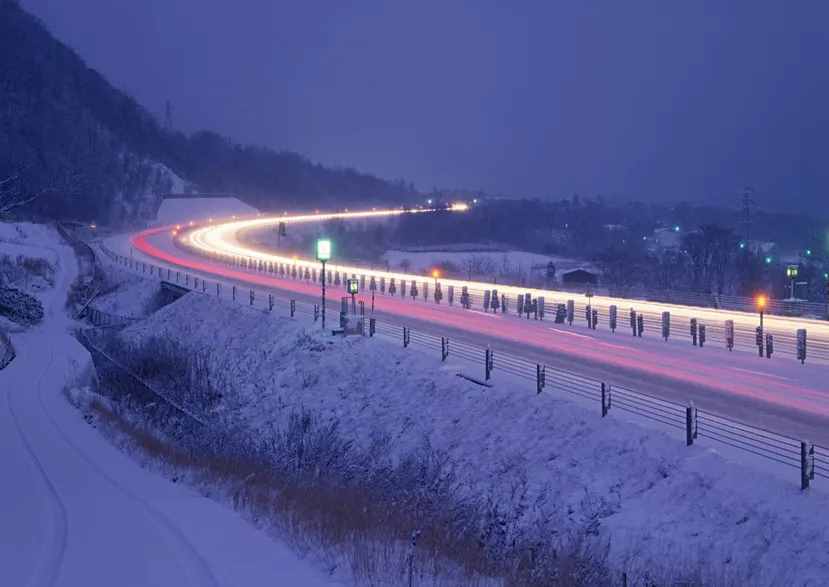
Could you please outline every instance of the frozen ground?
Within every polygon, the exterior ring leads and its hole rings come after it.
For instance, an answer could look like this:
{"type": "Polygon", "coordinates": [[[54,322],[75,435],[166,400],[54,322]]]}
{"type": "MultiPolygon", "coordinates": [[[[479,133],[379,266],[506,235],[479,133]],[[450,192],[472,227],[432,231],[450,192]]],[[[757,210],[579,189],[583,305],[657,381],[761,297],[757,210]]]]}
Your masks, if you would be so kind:
{"type": "Polygon", "coordinates": [[[291,411],[308,409],[325,421],[338,421],[341,433],[367,450],[377,450],[377,439],[384,439],[379,457],[400,458],[425,445],[448,454],[465,482],[470,497],[489,498],[504,516],[509,537],[538,535],[543,540],[573,531],[608,544],[610,561],[618,569],[701,568],[713,585],[732,579],[739,585],[825,585],[829,579],[829,527],[824,521],[829,499],[824,492],[801,493],[796,483],[741,466],[704,447],[687,448],[677,438],[613,418],[600,419],[598,413],[547,392],[539,397],[507,382],[489,390],[454,377],[458,364],[442,364],[433,356],[376,339],[332,339],[307,330],[300,322],[278,317],[264,320],[262,312],[191,294],[123,332],[124,337],[136,343],[157,336],[173,337],[192,351],[208,352],[217,382],[225,395],[219,412],[254,431],[283,426],[291,411]]]}
{"type": "Polygon", "coordinates": [[[188,222],[210,218],[228,218],[233,215],[246,216],[258,214],[258,210],[235,198],[225,197],[215,198],[168,198],[162,202],[157,215],[157,223],[163,225],[188,222]]]}
{"type": "Polygon", "coordinates": [[[130,318],[142,318],[152,311],[152,305],[156,296],[160,289],[156,282],[151,282],[138,276],[133,273],[113,267],[107,270],[105,292],[95,298],[91,305],[94,308],[107,313],[130,318]]]}
{"type": "Polygon", "coordinates": [[[62,391],[68,385],[89,378],[90,356],[69,332],[74,325],[63,310],[68,288],[78,270],[74,254],[50,228],[0,224],[0,235],[11,235],[56,261],[55,287],[39,293],[47,314],[42,324],[12,335],[18,357],[0,373],[0,461],[3,467],[0,496],[3,507],[0,522],[0,584],[11,586],[153,586],[330,585],[330,580],[223,506],[145,470],[107,443],[64,398],[62,391]]]}
{"type": "Polygon", "coordinates": [[[465,275],[478,276],[483,275],[541,277],[545,276],[547,264],[552,261],[556,268],[556,274],[559,278],[562,273],[579,268],[593,270],[588,262],[574,259],[513,250],[436,250],[431,248],[427,250],[389,250],[382,256],[392,269],[404,268],[408,264],[408,271],[415,273],[429,273],[433,268],[447,262],[455,267],[461,276],[465,275]]]}

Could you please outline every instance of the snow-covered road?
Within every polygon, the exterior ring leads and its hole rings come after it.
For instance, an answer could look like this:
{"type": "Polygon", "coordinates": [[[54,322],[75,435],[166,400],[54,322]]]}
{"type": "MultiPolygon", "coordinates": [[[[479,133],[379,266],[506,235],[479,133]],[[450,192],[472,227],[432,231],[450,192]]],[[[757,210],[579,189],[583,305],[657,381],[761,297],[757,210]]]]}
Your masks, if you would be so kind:
{"type": "Polygon", "coordinates": [[[0,505],[0,584],[14,586],[173,585],[177,586],[246,585],[331,585],[333,581],[222,505],[144,469],[105,440],[65,399],[62,389],[90,365],[89,355],[70,333],[72,322],[63,309],[67,290],[78,269],[72,250],[58,242],[56,234],[52,242],[44,243],[44,256],[57,259],[56,286],[42,295],[46,317],[41,325],[12,337],[18,356],[0,375],[0,505]]]}

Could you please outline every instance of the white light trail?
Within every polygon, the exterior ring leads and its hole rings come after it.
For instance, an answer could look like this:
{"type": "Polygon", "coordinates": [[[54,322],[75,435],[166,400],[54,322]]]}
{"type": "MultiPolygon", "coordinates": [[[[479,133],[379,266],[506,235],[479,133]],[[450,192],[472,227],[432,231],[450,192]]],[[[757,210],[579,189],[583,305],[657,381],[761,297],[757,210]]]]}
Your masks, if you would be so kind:
{"type": "MultiPolygon", "coordinates": [[[[266,251],[256,249],[239,241],[238,234],[242,231],[275,226],[280,222],[296,224],[339,219],[343,220],[392,217],[399,215],[435,212],[433,208],[414,208],[409,210],[391,209],[350,212],[320,213],[297,215],[275,215],[233,220],[229,222],[220,222],[214,219],[212,224],[193,229],[182,238],[185,245],[209,255],[249,258],[259,261],[295,266],[299,269],[318,269],[320,264],[317,260],[285,256],[266,251]]],[[[757,325],[758,318],[756,313],[677,305],[596,295],[590,300],[594,308],[606,308],[613,304],[618,305],[620,329],[626,325],[626,311],[633,306],[639,312],[658,313],[669,310],[673,316],[698,319],[703,323],[721,325],[725,319],[733,319],[737,327],[752,328],[757,325]]],[[[513,297],[519,294],[530,293],[533,297],[544,296],[548,301],[581,297],[576,293],[443,278],[436,279],[443,287],[454,286],[458,292],[465,286],[472,292],[497,289],[499,293],[513,297]]],[[[829,325],[825,321],[770,315],[765,315],[767,329],[775,328],[784,329],[793,335],[796,328],[808,327],[810,339],[813,334],[829,338],[829,325]]],[[[361,267],[328,263],[328,269],[333,272],[370,277],[410,281],[414,279],[421,283],[435,282],[434,278],[428,275],[411,274],[368,269],[361,267]]],[[[457,212],[467,211],[470,207],[464,203],[450,204],[447,210],[457,212]]],[[[337,243],[333,243],[335,256],[337,243]]]]}

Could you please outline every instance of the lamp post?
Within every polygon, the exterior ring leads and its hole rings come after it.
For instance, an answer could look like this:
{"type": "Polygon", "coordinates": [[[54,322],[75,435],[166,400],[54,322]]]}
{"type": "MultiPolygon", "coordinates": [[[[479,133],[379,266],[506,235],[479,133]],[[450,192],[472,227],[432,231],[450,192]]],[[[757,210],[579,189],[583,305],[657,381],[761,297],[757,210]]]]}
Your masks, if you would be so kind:
{"type": "Polygon", "coordinates": [[[322,296],[321,307],[322,329],[325,330],[326,302],[325,298],[326,290],[326,262],[331,258],[331,241],[327,239],[317,239],[316,256],[321,263],[322,267],[321,289],[322,296]]]}
{"type": "Polygon", "coordinates": [[[790,281],[790,299],[793,300],[795,299],[795,280],[799,273],[797,265],[788,265],[786,269],[786,274],[790,281]]]}
{"type": "Polygon", "coordinates": [[[763,329],[763,325],[764,311],[767,304],[767,298],[765,294],[759,294],[756,299],[756,305],[758,309],[760,318],[760,326],[761,332],[763,329]]]}

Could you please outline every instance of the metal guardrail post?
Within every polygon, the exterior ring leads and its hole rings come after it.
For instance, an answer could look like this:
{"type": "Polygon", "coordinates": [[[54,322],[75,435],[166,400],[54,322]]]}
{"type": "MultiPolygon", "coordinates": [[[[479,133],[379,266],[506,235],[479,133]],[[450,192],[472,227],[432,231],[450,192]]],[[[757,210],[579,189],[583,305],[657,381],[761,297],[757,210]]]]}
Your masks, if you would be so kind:
{"type": "Polygon", "coordinates": [[[801,361],[801,364],[805,364],[807,349],[807,333],[806,329],[797,329],[797,359],[801,361]]]}
{"type": "Polygon", "coordinates": [[[369,337],[373,337],[376,331],[376,320],[374,317],[370,317],[369,320],[369,337]]]}
{"type": "Polygon", "coordinates": [[[232,300],[235,301],[236,299],[236,295],[237,289],[236,285],[233,285],[232,288],[232,300]]]}
{"type": "Polygon", "coordinates": [[[814,445],[805,441],[801,441],[800,459],[801,479],[801,490],[805,490],[809,488],[811,480],[814,480],[814,466],[815,450],[814,445]]]}
{"type": "Polygon", "coordinates": [[[735,338],[734,335],[734,320],[725,320],[725,338],[726,346],[729,351],[733,351],[735,338]]]}
{"type": "Polygon", "coordinates": [[[601,413],[603,418],[607,416],[609,411],[611,407],[612,400],[611,389],[610,385],[603,382],[601,384],[601,413]]]}
{"type": "Polygon", "coordinates": [[[274,301],[273,294],[269,293],[268,294],[268,311],[271,312],[273,311],[274,303],[274,301]]]}
{"type": "Polygon", "coordinates": [[[410,341],[409,334],[409,330],[408,328],[404,326],[403,329],[403,347],[406,348],[408,347],[410,341]]]}
{"type": "Polygon", "coordinates": [[[697,436],[697,411],[692,402],[690,402],[686,409],[686,446],[692,446],[697,436]]]}
{"type": "Polygon", "coordinates": [[[446,360],[449,354],[449,339],[445,337],[441,337],[441,359],[443,363],[446,360]]]}
{"type": "Polygon", "coordinates": [[[536,376],[537,390],[537,394],[540,394],[546,385],[546,365],[536,364],[536,376]]]}
{"type": "Polygon", "coordinates": [[[249,291],[249,305],[252,306],[254,305],[255,294],[253,290],[251,288],[249,291]]]}
{"type": "Polygon", "coordinates": [[[292,299],[290,301],[290,317],[294,317],[295,316],[296,306],[296,300],[292,299]]]}
{"type": "Polygon", "coordinates": [[[494,367],[494,353],[488,346],[485,351],[485,380],[488,381],[491,379],[491,373],[494,367]]]}

